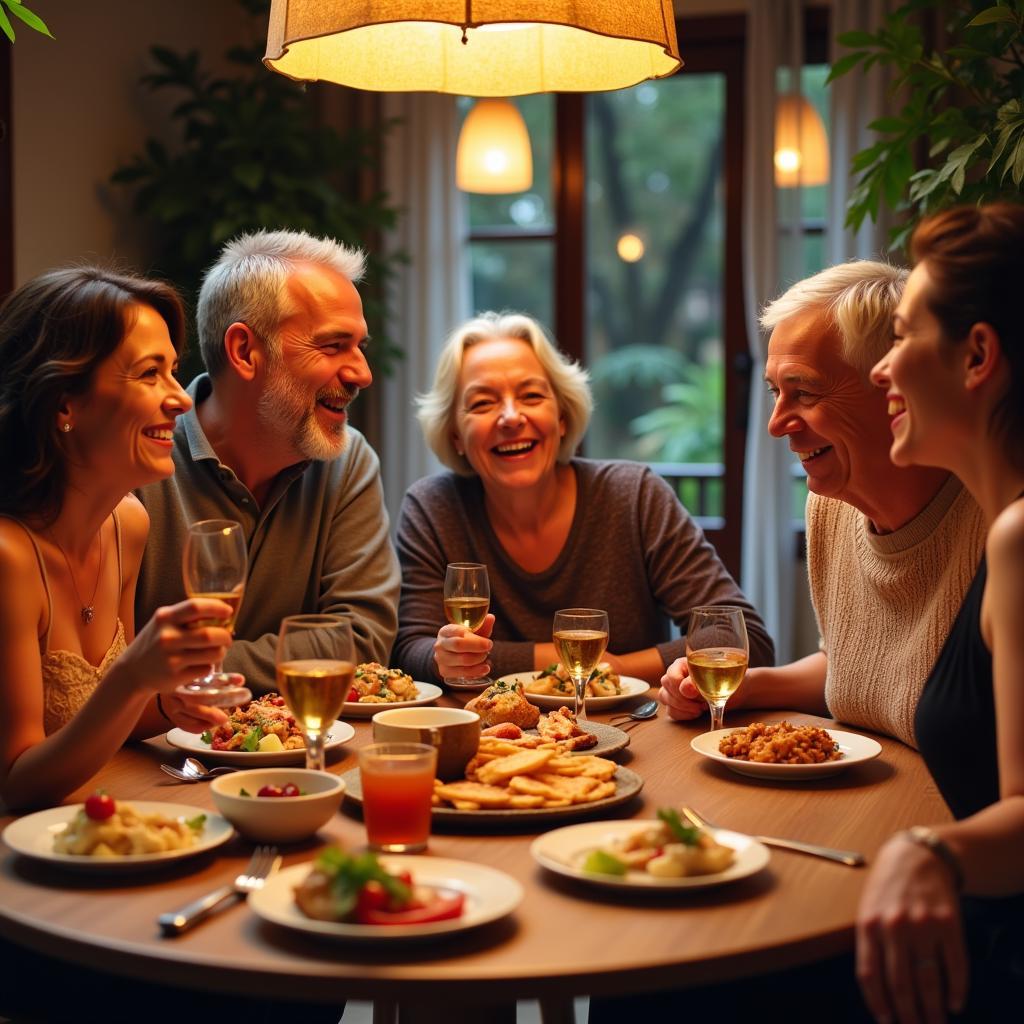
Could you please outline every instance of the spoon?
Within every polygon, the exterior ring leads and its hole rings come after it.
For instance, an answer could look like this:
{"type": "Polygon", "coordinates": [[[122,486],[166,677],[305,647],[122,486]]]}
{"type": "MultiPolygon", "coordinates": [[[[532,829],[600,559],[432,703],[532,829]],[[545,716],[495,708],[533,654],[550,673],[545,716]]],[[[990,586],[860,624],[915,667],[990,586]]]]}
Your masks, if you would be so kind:
{"type": "Polygon", "coordinates": [[[224,766],[208,769],[198,760],[190,757],[186,759],[182,770],[166,764],[161,764],[160,769],[170,776],[180,781],[193,783],[197,782],[208,781],[217,775],[238,770],[229,766],[224,766]]]}
{"type": "MultiPolygon", "coordinates": [[[[630,712],[613,717],[613,722],[617,719],[630,719],[636,722],[642,721],[656,717],[658,710],[658,702],[654,700],[649,700],[644,702],[630,712]]],[[[626,727],[632,723],[627,722],[626,727]]]]}

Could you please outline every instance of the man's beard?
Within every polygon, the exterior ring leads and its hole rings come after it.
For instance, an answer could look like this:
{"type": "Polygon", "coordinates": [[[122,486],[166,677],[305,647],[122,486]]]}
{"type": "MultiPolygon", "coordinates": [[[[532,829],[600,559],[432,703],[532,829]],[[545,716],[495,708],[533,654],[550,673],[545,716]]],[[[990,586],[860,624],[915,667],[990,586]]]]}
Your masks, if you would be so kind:
{"type": "Polygon", "coordinates": [[[348,404],[358,395],[359,389],[353,386],[348,388],[336,387],[320,389],[311,402],[309,393],[280,362],[275,360],[270,368],[266,385],[258,401],[257,415],[261,423],[273,433],[289,439],[293,448],[302,458],[317,461],[328,461],[338,457],[346,449],[348,438],[345,422],[323,424],[316,415],[316,402],[324,398],[333,405],[348,404]]]}

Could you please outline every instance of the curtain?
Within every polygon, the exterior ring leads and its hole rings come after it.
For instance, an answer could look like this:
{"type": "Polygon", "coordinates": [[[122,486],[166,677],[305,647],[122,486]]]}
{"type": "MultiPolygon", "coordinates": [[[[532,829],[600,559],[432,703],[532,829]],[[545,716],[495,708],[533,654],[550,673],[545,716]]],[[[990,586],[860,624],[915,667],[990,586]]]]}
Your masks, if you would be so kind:
{"type": "Polygon", "coordinates": [[[438,354],[448,333],[469,315],[470,293],[468,265],[465,256],[464,201],[455,187],[455,159],[458,125],[456,98],[446,94],[384,94],[383,117],[400,121],[387,135],[385,155],[385,188],[400,211],[398,226],[385,241],[389,248],[404,252],[409,262],[400,268],[390,294],[389,313],[394,338],[405,354],[393,375],[382,382],[384,418],[379,454],[386,502],[394,528],[403,495],[410,484],[441,467],[425,444],[414,412],[413,397],[429,388],[438,354]]]}

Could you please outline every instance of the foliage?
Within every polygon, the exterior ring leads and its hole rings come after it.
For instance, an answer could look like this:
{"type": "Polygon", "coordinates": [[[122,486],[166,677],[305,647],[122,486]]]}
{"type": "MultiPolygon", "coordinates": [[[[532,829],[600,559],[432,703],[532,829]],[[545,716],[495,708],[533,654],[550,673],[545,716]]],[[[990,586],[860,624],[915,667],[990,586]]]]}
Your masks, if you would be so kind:
{"type": "MultiPolygon", "coordinates": [[[[158,69],[140,80],[149,91],[177,93],[182,97],[170,116],[180,128],[180,145],[172,152],[155,138],[147,140],[143,151],[113,173],[112,181],[135,188],[134,209],[152,226],[157,245],[156,269],[177,284],[193,302],[204,270],[215,261],[223,242],[243,232],[261,229],[298,229],[363,246],[367,251],[367,278],[360,290],[373,343],[370,354],[375,368],[386,375],[400,352],[387,338],[384,295],[399,255],[382,256],[379,233],[395,224],[397,213],[383,192],[367,197],[358,194],[358,175],[376,163],[380,139],[391,123],[368,130],[351,129],[344,135],[320,122],[302,86],[268,70],[261,64],[262,41],[231,48],[225,55],[238,74],[218,78],[202,69],[197,51],[181,54],[157,45],[150,50],[158,69]]],[[[266,13],[267,0],[240,0],[250,14],[266,13]]]]}
{"type": "Polygon", "coordinates": [[[40,17],[27,8],[21,0],[0,0],[0,29],[11,43],[15,43],[15,32],[8,11],[32,29],[53,39],[53,37],[47,26],[40,17]]]}
{"type": "Polygon", "coordinates": [[[920,217],[948,205],[1021,197],[1024,168],[1024,0],[1003,0],[994,6],[990,0],[912,0],[887,17],[877,32],[850,32],[838,36],[840,44],[854,50],[833,66],[829,82],[858,68],[887,67],[894,72],[892,92],[907,99],[898,115],[881,118],[868,125],[880,138],[853,158],[852,170],[861,177],[848,202],[846,224],[856,230],[867,215],[876,220],[881,203],[908,216],[893,235],[893,247],[901,247],[920,217]],[[924,27],[930,13],[942,30],[941,47],[928,42],[924,27]],[[915,171],[914,152],[927,143],[925,164],[915,171]]]}

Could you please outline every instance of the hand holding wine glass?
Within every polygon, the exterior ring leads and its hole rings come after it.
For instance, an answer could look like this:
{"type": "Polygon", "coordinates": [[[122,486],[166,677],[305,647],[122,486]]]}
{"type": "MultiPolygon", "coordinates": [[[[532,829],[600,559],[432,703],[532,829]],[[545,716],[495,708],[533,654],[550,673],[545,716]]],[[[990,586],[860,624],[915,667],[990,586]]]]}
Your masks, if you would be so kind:
{"type": "MultiPolygon", "coordinates": [[[[247,571],[247,556],[245,538],[240,524],[230,520],[213,519],[196,522],[190,526],[183,553],[183,578],[186,592],[190,598],[214,598],[228,605],[234,611],[229,620],[199,620],[196,625],[222,625],[231,632],[243,597],[247,571]]],[[[221,663],[214,663],[207,674],[179,688],[180,693],[191,695],[201,693],[205,703],[211,706],[235,706],[251,699],[251,694],[241,673],[223,673],[221,663]]]]}
{"type": "Polygon", "coordinates": [[[586,685],[592,672],[600,662],[608,643],[609,627],[607,614],[604,610],[581,608],[562,609],[555,613],[553,625],[553,642],[562,665],[573,679],[575,688],[575,704],[574,709],[577,719],[585,719],[585,695],[586,685]]]}
{"type": "Polygon", "coordinates": [[[355,671],[353,642],[350,621],[338,615],[320,614],[288,616],[282,620],[276,653],[277,685],[291,712],[306,735],[306,768],[323,771],[325,766],[324,745],[326,733],[338,716],[353,684],[355,671]]]}
{"type": "MultiPolygon", "coordinates": [[[[489,580],[486,565],[478,563],[458,562],[447,565],[444,587],[444,605],[445,615],[449,622],[474,633],[480,629],[486,619],[489,608],[489,580]]],[[[445,683],[453,688],[466,687],[480,688],[489,685],[491,680],[487,677],[470,679],[460,676],[445,678],[445,683]]]]}
{"type": "Polygon", "coordinates": [[[742,681],[747,670],[749,645],[742,608],[722,605],[695,608],[691,610],[688,632],[686,638],[687,662],[690,676],[696,688],[710,706],[712,732],[722,728],[725,705],[742,681]]]}

